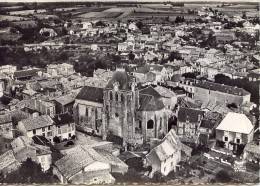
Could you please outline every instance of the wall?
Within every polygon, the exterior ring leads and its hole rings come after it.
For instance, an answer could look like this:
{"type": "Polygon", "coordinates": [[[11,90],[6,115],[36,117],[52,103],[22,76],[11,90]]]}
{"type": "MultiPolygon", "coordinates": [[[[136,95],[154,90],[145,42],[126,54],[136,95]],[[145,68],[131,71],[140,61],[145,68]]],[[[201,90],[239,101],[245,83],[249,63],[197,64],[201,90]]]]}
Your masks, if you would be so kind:
{"type": "Polygon", "coordinates": [[[220,102],[225,104],[232,103],[236,103],[237,105],[241,105],[241,104],[246,102],[247,100],[249,103],[250,99],[250,95],[244,96],[244,97],[242,96],[234,95],[221,92],[209,90],[207,89],[196,87],[195,90],[194,95],[194,99],[197,99],[205,102],[206,101],[211,101],[216,102],[214,101],[220,102]]]}
{"type": "Polygon", "coordinates": [[[166,159],[166,161],[161,162],[161,171],[162,175],[167,176],[170,172],[174,170],[175,172],[176,170],[176,165],[180,162],[181,158],[181,151],[176,151],[172,156],[171,158],[171,156],[166,159]]]}
{"type": "Polygon", "coordinates": [[[253,139],[253,129],[252,131],[249,135],[245,134],[243,134],[232,132],[225,131],[216,129],[216,139],[220,141],[224,141],[224,136],[227,136],[228,138],[228,142],[232,142],[236,143],[236,139],[239,138],[241,142],[239,143],[242,144],[246,144],[252,141],[253,139]]]}
{"type": "Polygon", "coordinates": [[[37,155],[38,161],[41,165],[42,168],[44,172],[48,170],[49,169],[51,164],[52,164],[52,159],[51,154],[47,154],[43,155],[37,155]]]}
{"type": "Polygon", "coordinates": [[[57,131],[56,135],[58,138],[59,136],[61,140],[66,139],[71,139],[72,136],[75,135],[75,124],[73,123],[69,123],[71,124],[66,124],[58,126],[57,127],[57,131]],[[71,136],[68,135],[70,134],[71,136]]]}
{"type": "Polygon", "coordinates": [[[13,129],[13,125],[12,122],[8,122],[10,123],[0,124],[0,136],[4,137],[5,138],[12,139],[14,136],[12,129],[13,129]]]}

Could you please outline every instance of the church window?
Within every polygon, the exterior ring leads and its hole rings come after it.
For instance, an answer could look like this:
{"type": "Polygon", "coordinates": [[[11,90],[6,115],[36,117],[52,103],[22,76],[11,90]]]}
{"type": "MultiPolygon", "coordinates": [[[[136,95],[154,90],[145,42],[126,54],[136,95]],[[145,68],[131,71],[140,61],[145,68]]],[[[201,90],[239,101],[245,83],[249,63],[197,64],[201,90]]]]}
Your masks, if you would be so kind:
{"type": "Polygon", "coordinates": [[[110,98],[110,100],[113,100],[113,96],[112,91],[109,92],[110,98]]]}
{"type": "Polygon", "coordinates": [[[125,95],[121,94],[121,102],[124,102],[124,96],[125,95]]]}
{"type": "Polygon", "coordinates": [[[118,101],[118,93],[115,93],[115,101],[118,101]]]}
{"type": "Polygon", "coordinates": [[[153,129],[154,125],[154,121],[153,120],[149,120],[147,123],[147,129],[153,129]]]}

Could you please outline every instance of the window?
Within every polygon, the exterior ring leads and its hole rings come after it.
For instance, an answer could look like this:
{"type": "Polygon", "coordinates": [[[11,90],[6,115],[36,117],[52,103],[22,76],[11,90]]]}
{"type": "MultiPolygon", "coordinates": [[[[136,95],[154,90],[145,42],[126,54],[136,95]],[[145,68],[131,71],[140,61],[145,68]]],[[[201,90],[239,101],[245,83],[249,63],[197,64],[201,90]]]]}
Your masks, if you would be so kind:
{"type": "Polygon", "coordinates": [[[69,133],[69,137],[71,137],[71,133],[69,133]]]}
{"type": "Polygon", "coordinates": [[[154,121],[153,120],[149,120],[147,123],[147,129],[153,129],[154,125],[154,121]]]}
{"type": "Polygon", "coordinates": [[[118,113],[115,113],[115,116],[116,118],[120,116],[119,115],[118,113]]]}
{"type": "Polygon", "coordinates": [[[42,132],[46,131],[45,130],[45,128],[42,128],[42,132]]]}
{"type": "Polygon", "coordinates": [[[110,100],[113,100],[113,96],[112,91],[109,92],[110,98],[110,100]]]}
{"type": "Polygon", "coordinates": [[[86,106],[86,112],[85,116],[88,117],[88,114],[89,110],[86,106]]]}
{"type": "Polygon", "coordinates": [[[45,137],[45,133],[42,133],[42,136],[45,137]]]}
{"type": "Polygon", "coordinates": [[[240,144],[240,139],[236,139],[237,144],[240,144]]]}
{"type": "Polygon", "coordinates": [[[166,165],[164,168],[164,172],[166,172],[166,165]]]}
{"type": "Polygon", "coordinates": [[[139,129],[143,128],[142,127],[142,121],[139,121],[139,129]]]}
{"type": "Polygon", "coordinates": [[[224,141],[228,142],[226,141],[228,141],[228,137],[225,136],[224,139],[224,141]]]}
{"type": "Polygon", "coordinates": [[[48,126],[48,130],[51,130],[51,126],[48,126]]]}
{"type": "Polygon", "coordinates": [[[115,101],[118,101],[118,93],[115,93],[115,101]]]}
{"type": "Polygon", "coordinates": [[[34,128],[33,130],[33,134],[36,134],[36,130],[34,128]]]}
{"type": "Polygon", "coordinates": [[[121,102],[124,102],[124,96],[125,95],[121,94],[121,102]]]}
{"type": "Polygon", "coordinates": [[[47,135],[48,137],[52,136],[52,132],[48,132],[47,135]]]}
{"type": "Polygon", "coordinates": [[[68,127],[71,127],[70,123],[69,122],[68,127]]]}

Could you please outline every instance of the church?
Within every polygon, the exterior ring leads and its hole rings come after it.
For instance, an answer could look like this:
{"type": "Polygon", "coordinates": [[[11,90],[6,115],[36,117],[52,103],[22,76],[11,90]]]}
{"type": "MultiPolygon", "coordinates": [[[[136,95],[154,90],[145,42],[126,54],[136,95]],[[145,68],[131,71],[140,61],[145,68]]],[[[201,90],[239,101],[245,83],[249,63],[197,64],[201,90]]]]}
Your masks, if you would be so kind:
{"type": "Polygon", "coordinates": [[[172,114],[170,107],[165,105],[163,98],[152,86],[144,87],[137,83],[135,77],[124,71],[115,71],[112,77],[108,82],[105,88],[90,87],[88,86],[83,87],[75,99],[74,110],[74,116],[78,129],[90,132],[95,135],[102,136],[103,140],[116,139],[122,145],[130,144],[132,145],[143,144],[150,141],[153,138],[162,139],[168,132],[172,128],[167,125],[172,114]]]}

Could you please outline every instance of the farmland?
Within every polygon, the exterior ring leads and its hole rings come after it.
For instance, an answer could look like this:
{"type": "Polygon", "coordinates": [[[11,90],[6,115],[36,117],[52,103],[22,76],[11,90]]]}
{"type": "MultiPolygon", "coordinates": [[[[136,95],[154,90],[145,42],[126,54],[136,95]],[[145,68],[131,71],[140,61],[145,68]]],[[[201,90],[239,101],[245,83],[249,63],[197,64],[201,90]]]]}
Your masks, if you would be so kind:
{"type": "Polygon", "coordinates": [[[0,21],[15,21],[28,20],[28,18],[17,16],[2,15],[0,15],[0,21]]]}

